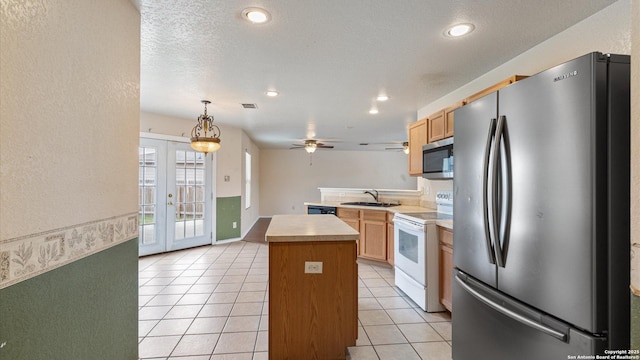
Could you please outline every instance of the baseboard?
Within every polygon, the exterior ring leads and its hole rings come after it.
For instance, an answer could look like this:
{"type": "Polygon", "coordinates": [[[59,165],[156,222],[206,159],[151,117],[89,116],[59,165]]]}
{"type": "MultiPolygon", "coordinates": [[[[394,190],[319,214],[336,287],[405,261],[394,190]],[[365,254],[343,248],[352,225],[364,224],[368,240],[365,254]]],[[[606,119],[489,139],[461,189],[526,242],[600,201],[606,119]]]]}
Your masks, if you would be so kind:
{"type": "Polygon", "coordinates": [[[214,245],[225,244],[240,241],[244,238],[230,238],[232,239],[227,239],[215,241],[213,244],[214,245]]]}

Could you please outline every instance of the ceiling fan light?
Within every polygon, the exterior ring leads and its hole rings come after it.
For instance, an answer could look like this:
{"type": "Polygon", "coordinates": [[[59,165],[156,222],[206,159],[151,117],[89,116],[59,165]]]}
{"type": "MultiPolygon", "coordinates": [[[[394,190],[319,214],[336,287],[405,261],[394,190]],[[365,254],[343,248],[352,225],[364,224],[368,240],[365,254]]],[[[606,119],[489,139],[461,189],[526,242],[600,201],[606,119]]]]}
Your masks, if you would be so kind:
{"type": "Polygon", "coordinates": [[[317,144],[315,143],[308,143],[305,147],[306,152],[310,154],[314,153],[317,147],[317,144]]]}

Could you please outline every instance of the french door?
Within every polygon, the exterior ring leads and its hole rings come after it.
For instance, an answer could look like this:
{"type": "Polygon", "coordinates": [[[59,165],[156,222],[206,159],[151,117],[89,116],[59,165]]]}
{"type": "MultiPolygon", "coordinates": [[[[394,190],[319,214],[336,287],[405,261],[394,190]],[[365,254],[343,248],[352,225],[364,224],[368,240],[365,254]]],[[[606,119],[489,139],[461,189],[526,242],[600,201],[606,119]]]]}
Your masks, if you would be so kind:
{"type": "Polygon", "coordinates": [[[212,243],[212,156],[207,157],[202,153],[193,151],[188,143],[154,139],[141,138],[139,150],[139,255],[141,256],[193,247],[212,243]]]}

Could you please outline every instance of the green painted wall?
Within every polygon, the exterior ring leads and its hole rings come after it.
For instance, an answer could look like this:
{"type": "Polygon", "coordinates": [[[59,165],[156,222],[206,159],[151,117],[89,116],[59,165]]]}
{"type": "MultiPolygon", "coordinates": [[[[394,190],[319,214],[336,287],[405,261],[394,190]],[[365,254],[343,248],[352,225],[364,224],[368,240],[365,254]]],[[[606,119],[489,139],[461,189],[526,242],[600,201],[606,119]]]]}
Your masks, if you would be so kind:
{"type": "Polygon", "coordinates": [[[236,196],[234,197],[218,197],[217,201],[216,232],[216,240],[221,240],[237,238],[241,236],[241,196],[236,196]],[[233,228],[233,222],[236,222],[236,229],[233,228]]]}
{"type": "Polygon", "coordinates": [[[138,358],[138,332],[137,328],[138,312],[138,240],[134,239],[30,279],[0,290],[0,336],[6,344],[0,351],[0,359],[11,359],[48,360],[53,359],[76,360],[133,360],[138,358]]]}
{"type": "Polygon", "coordinates": [[[631,349],[640,350],[640,296],[631,295],[631,349]]]}

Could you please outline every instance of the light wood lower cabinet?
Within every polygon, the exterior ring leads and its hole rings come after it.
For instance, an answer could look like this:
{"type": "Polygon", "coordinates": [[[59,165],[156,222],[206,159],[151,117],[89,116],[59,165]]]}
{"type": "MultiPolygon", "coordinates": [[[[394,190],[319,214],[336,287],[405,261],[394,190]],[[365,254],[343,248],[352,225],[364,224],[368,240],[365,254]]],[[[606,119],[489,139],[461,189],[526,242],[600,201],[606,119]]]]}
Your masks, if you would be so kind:
{"type": "Polygon", "coordinates": [[[453,232],[449,229],[441,227],[438,227],[438,237],[440,244],[439,243],[440,276],[439,287],[440,301],[447,310],[452,311],[452,281],[453,259],[453,232]]]}
{"type": "Polygon", "coordinates": [[[361,233],[361,243],[360,256],[376,260],[387,261],[387,244],[386,211],[366,210],[362,210],[361,233]]]}
{"type": "Polygon", "coordinates": [[[387,215],[387,260],[390,265],[394,266],[394,246],[395,234],[394,225],[393,221],[394,213],[388,212],[387,215]]]}
{"type": "MultiPolygon", "coordinates": [[[[360,233],[360,210],[351,208],[337,207],[337,216],[343,221],[349,225],[354,229],[360,233]]],[[[360,246],[362,235],[361,233],[360,239],[357,242],[357,255],[360,256],[361,246],[360,246]]]]}
{"type": "Polygon", "coordinates": [[[382,210],[369,210],[341,207],[337,207],[337,216],[355,230],[360,232],[360,237],[357,243],[357,256],[372,260],[385,261],[394,266],[394,230],[393,219],[394,213],[382,210]]]}

